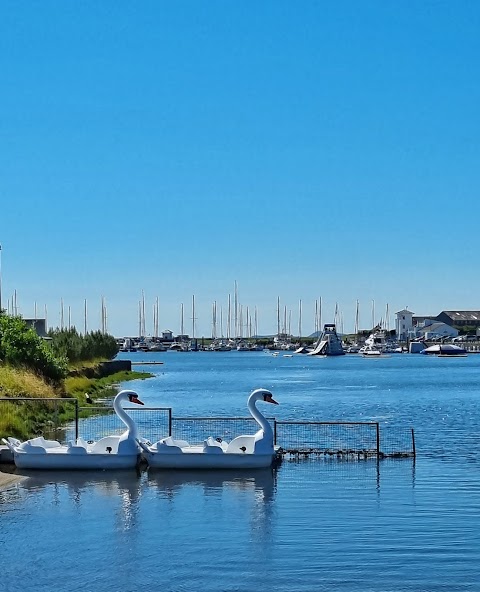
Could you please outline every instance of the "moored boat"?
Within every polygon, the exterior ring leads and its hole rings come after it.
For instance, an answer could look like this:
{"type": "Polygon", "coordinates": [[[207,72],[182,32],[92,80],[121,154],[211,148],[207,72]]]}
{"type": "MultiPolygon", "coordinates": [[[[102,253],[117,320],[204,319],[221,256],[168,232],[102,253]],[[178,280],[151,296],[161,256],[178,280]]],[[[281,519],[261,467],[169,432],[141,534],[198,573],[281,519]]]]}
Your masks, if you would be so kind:
{"type": "Polygon", "coordinates": [[[260,430],[254,435],[242,435],[235,438],[229,443],[209,437],[205,439],[202,445],[190,445],[187,441],[174,439],[170,436],[150,445],[140,440],[137,441],[143,451],[143,455],[151,467],[174,469],[230,469],[263,468],[271,466],[275,456],[273,432],[269,422],[256,407],[256,402],[261,401],[268,403],[278,404],[273,398],[271,392],[265,389],[255,389],[248,398],[247,406],[252,416],[260,426],[260,430]]]}
{"type": "Polygon", "coordinates": [[[105,470],[134,468],[139,461],[141,449],[137,443],[139,437],[136,424],[120,405],[124,401],[143,405],[134,391],[123,390],[115,397],[113,405],[115,411],[120,420],[127,426],[127,430],[119,436],[115,435],[105,437],[96,442],[87,442],[81,438],[63,445],[59,442],[38,437],[23,442],[11,437],[3,440],[13,454],[15,466],[24,469],[55,470],[82,470],[97,469],[105,470]]]}

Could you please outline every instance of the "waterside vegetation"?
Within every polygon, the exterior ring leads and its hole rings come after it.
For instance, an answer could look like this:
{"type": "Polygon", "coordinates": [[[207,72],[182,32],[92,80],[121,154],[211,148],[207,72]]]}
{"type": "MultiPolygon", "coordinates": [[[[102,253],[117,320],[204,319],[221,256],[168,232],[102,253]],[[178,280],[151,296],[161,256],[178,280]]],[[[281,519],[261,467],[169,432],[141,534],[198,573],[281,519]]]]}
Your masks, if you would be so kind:
{"type": "Polygon", "coordinates": [[[68,421],[74,418],[74,406],[61,399],[76,398],[81,406],[85,405],[87,392],[91,398],[107,398],[115,394],[115,385],[128,380],[148,378],[151,374],[140,372],[124,371],[105,376],[100,370],[100,362],[113,358],[118,350],[114,337],[97,331],[80,336],[75,329],[50,331],[48,340],[41,339],[34,330],[28,327],[21,317],[14,317],[0,312],[0,398],[12,400],[2,402],[0,417],[0,437],[11,436],[25,438],[41,432],[51,417],[52,403],[48,401],[25,401],[21,403],[12,399],[54,399],[57,420],[68,421]]]}

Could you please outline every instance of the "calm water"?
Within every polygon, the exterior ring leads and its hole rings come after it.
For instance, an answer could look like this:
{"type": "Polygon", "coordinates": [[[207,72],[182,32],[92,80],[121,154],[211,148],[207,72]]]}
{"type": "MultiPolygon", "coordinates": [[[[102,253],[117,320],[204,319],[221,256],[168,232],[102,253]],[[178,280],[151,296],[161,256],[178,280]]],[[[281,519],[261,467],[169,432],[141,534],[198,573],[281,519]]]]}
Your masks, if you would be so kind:
{"type": "Polygon", "coordinates": [[[132,359],[162,359],[166,364],[145,369],[157,373],[154,379],[129,383],[150,406],[172,406],[176,415],[246,415],[246,397],[255,386],[270,388],[282,405],[273,409],[278,419],[377,420],[383,425],[415,427],[418,455],[415,464],[411,459],[375,461],[315,460],[285,460],[277,471],[203,473],[155,471],[90,474],[36,474],[21,484],[0,493],[0,590],[7,592],[60,590],[115,591],[250,591],[256,589],[283,591],[480,591],[480,466],[479,407],[480,356],[452,359],[402,355],[374,360],[346,356],[340,359],[285,358],[259,353],[258,352],[131,354],[132,359]]]}

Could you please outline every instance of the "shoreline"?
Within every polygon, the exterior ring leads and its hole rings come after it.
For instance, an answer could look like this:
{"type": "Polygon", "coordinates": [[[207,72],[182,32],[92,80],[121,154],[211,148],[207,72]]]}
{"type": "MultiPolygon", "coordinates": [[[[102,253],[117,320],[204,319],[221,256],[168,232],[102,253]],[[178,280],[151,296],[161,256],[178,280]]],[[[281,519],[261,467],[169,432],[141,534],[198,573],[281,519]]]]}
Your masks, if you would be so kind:
{"type": "Polygon", "coordinates": [[[18,475],[11,473],[3,471],[4,466],[0,465],[0,491],[6,489],[12,485],[17,484],[26,479],[28,477],[18,475]]]}

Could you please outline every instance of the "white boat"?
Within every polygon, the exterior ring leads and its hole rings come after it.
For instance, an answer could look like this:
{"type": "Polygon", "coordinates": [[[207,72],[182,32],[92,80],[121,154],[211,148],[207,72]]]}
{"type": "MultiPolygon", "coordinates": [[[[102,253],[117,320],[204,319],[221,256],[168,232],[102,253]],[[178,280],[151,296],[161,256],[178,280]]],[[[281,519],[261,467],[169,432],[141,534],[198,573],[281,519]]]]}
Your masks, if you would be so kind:
{"type": "Polygon", "coordinates": [[[168,350],[167,349],[162,343],[158,342],[153,342],[149,344],[148,351],[153,352],[165,352],[168,350]]]}
{"type": "Polygon", "coordinates": [[[361,351],[361,355],[364,357],[378,357],[382,356],[382,352],[379,350],[372,348],[366,348],[361,351]]]}
{"type": "Polygon", "coordinates": [[[14,438],[2,439],[13,453],[15,465],[19,468],[26,469],[58,470],[123,469],[136,467],[141,450],[137,443],[138,435],[137,427],[134,421],[121,407],[121,402],[126,401],[143,405],[134,391],[122,390],[114,399],[113,406],[118,417],[127,426],[127,430],[123,434],[105,437],[96,442],[88,443],[81,438],[63,445],[57,441],[49,440],[39,437],[22,442],[14,438]]]}
{"type": "Polygon", "coordinates": [[[435,355],[441,357],[465,357],[468,355],[466,350],[462,347],[456,345],[450,344],[436,344],[424,349],[421,353],[427,355],[435,355]]]}
{"type": "Polygon", "coordinates": [[[138,440],[139,444],[143,450],[143,454],[150,466],[157,468],[180,469],[237,469],[264,468],[272,465],[275,455],[272,429],[269,423],[256,407],[256,401],[278,404],[273,398],[270,391],[263,389],[257,389],[252,392],[248,399],[247,406],[252,416],[260,426],[260,430],[254,435],[242,435],[235,438],[229,443],[222,441],[218,441],[211,437],[207,438],[202,445],[194,446],[183,440],[176,440],[170,436],[150,445],[138,440]]]}

